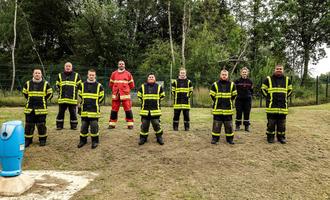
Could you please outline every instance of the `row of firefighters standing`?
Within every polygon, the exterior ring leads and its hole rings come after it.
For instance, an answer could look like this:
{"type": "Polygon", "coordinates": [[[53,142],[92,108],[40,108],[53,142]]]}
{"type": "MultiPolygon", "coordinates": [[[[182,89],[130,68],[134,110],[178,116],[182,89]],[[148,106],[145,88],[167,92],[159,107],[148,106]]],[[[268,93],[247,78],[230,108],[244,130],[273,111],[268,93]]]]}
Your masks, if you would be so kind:
{"type": "MultiPolygon", "coordinates": [[[[81,126],[79,148],[83,147],[87,142],[88,134],[92,139],[92,149],[97,148],[99,141],[99,129],[98,120],[100,116],[100,104],[104,99],[104,90],[101,84],[96,81],[96,72],[92,69],[88,71],[87,80],[82,83],[80,75],[73,71],[72,64],[68,62],[64,67],[64,72],[58,74],[56,85],[59,92],[58,102],[59,110],[56,120],[57,131],[63,129],[64,115],[67,108],[70,113],[70,121],[71,129],[76,130],[78,125],[76,108],[78,103],[77,96],[82,100],[78,106],[78,112],[81,116],[81,126]]],[[[228,70],[221,70],[219,80],[213,83],[210,90],[210,95],[213,101],[212,110],[213,117],[212,136],[211,144],[215,144],[219,142],[222,125],[224,125],[226,140],[229,144],[234,144],[234,133],[232,125],[233,103],[235,98],[236,114],[236,131],[240,130],[242,122],[245,127],[245,131],[249,132],[250,120],[249,120],[253,90],[253,83],[248,77],[249,70],[245,67],[241,69],[241,78],[233,82],[229,81],[228,70]]],[[[290,81],[283,73],[285,68],[281,65],[276,65],[273,75],[266,78],[262,85],[262,94],[266,97],[267,129],[267,141],[273,144],[275,135],[280,143],[286,143],[285,134],[286,115],[288,114],[288,98],[292,92],[292,86],[290,81]]],[[[40,69],[34,69],[33,78],[25,83],[23,93],[27,101],[24,111],[26,116],[25,133],[25,144],[27,148],[32,142],[35,125],[38,130],[40,146],[45,146],[47,137],[46,119],[47,113],[47,101],[52,98],[53,92],[48,82],[44,80],[40,69]]],[[[150,123],[156,133],[157,142],[161,145],[165,144],[162,137],[163,132],[160,122],[161,111],[160,102],[165,96],[162,86],[156,83],[156,75],[151,73],[147,75],[147,80],[140,88],[137,95],[141,103],[141,127],[139,145],[143,145],[147,141],[150,123]]],[[[133,76],[126,70],[124,61],[119,61],[117,70],[111,74],[109,85],[112,91],[112,108],[109,123],[109,129],[114,129],[116,125],[120,103],[122,103],[126,116],[127,128],[132,129],[134,123],[132,109],[130,91],[134,86],[133,76]]],[[[172,82],[172,94],[174,98],[174,105],[173,130],[178,132],[180,114],[182,111],[184,118],[184,130],[189,132],[190,124],[189,112],[190,108],[190,101],[193,91],[193,85],[186,75],[186,70],[181,68],[177,79],[172,82]]]]}

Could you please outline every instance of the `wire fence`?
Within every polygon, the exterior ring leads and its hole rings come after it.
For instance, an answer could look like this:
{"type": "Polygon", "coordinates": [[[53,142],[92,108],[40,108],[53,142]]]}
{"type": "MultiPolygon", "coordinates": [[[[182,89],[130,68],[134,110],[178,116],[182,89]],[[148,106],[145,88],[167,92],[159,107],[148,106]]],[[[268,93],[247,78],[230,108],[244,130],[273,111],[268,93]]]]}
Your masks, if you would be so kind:
{"type": "MultiPolygon", "coordinates": [[[[290,77],[293,84],[294,90],[293,94],[289,100],[290,105],[305,105],[325,103],[330,102],[329,91],[329,76],[320,80],[319,77],[309,80],[305,83],[304,87],[300,87],[300,79],[296,78],[290,77]]],[[[12,70],[8,71],[12,66],[5,64],[0,65],[0,98],[14,96],[19,94],[17,91],[21,90],[24,85],[24,83],[32,78],[32,70],[39,65],[29,64],[16,66],[16,71],[15,86],[16,92],[12,93],[9,92],[12,81],[12,70]]],[[[111,104],[110,94],[111,92],[108,86],[110,74],[118,68],[114,67],[97,66],[99,67],[93,67],[97,72],[97,79],[104,87],[106,97],[105,104],[107,105],[111,104]]],[[[192,99],[192,107],[209,107],[212,103],[207,92],[209,92],[207,87],[194,88],[194,93],[192,99]]],[[[45,66],[46,75],[45,78],[55,90],[55,84],[58,74],[63,71],[63,64],[51,64],[45,66]]],[[[134,70],[127,69],[132,73],[134,78],[136,87],[132,91],[132,97],[133,105],[138,105],[138,102],[136,94],[139,87],[146,79],[146,74],[140,74],[134,70]]],[[[255,86],[254,90],[253,105],[255,107],[261,107],[265,106],[264,98],[262,97],[260,89],[263,80],[252,80],[255,86]]],[[[171,99],[169,95],[170,93],[170,87],[171,77],[167,77],[162,74],[163,80],[158,80],[163,84],[165,92],[167,93],[167,97],[163,103],[166,107],[172,105],[171,99]]],[[[86,80],[87,72],[91,67],[84,65],[80,65],[78,66],[74,66],[74,70],[80,74],[83,80],[86,80]]],[[[56,103],[56,96],[53,102],[56,103]]],[[[0,100],[0,104],[4,102],[0,100]]]]}

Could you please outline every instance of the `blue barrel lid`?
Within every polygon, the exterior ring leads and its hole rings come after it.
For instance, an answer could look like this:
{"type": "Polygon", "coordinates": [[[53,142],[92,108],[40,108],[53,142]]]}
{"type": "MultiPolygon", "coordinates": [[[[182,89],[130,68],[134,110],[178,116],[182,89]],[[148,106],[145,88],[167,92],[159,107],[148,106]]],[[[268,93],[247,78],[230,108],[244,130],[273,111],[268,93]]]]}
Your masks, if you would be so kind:
{"type": "Polygon", "coordinates": [[[22,125],[22,121],[16,120],[12,121],[4,122],[3,125],[12,125],[17,126],[22,125]]]}

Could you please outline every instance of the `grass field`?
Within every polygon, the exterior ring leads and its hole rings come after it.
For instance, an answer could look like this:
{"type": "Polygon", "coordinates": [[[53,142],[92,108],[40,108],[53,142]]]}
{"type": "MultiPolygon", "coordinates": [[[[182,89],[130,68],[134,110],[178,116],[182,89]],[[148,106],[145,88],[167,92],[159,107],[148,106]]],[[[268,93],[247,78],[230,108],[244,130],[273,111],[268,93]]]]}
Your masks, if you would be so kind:
{"type": "MultiPolygon", "coordinates": [[[[266,121],[264,109],[253,109],[251,118],[252,124],[252,133],[237,132],[235,136],[235,145],[225,144],[223,132],[219,145],[210,145],[212,118],[209,109],[195,108],[191,110],[191,131],[187,132],[183,131],[182,122],[180,126],[182,131],[176,132],[171,131],[171,124],[173,112],[172,108],[163,108],[162,124],[165,132],[164,136],[165,145],[161,146],[156,143],[154,133],[150,133],[148,143],[142,146],[138,146],[139,121],[138,108],[133,108],[136,120],[134,129],[128,131],[125,127],[123,110],[120,111],[120,122],[117,128],[113,130],[107,130],[107,124],[110,107],[102,107],[103,118],[100,119],[100,146],[93,151],[90,147],[90,143],[81,149],[76,149],[79,139],[79,131],[68,130],[68,112],[64,131],[55,131],[56,106],[51,107],[47,122],[49,137],[47,146],[42,148],[36,143],[26,150],[23,169],[36,170],[88,170],[101,174],[95,180],[84,189],[76,194],[73,199],[189,199],[193,200],[210,199],[330,199],[330,103],[318,106],[298,107],[291,108],[287,123],[287,135],[288,143],[284,145],[278,143],[270,144],[266,143],[265,134],[266,121]]],[[[1,107],[0,123],[8,120],[19,119],[24,119],[23,108],[7,108],[1,107]]]]}

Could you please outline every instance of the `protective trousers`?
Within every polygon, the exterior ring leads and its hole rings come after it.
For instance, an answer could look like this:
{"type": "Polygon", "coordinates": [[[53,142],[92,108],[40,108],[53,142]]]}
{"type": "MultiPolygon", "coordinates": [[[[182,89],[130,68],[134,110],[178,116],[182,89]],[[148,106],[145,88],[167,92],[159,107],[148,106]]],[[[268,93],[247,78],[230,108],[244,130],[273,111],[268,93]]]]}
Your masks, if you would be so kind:
{"type": "Polygon", "coordinates": [[[267,126],[267,135],[273,135],[273,137],[276,133],[276,136],[285,139],[286,123],[286,115],[282,114],[267,114],[267,121],[268,119],[267,126]]]}
{"type": "Polygon", "coordinates": [[[160,117],[155,117],[147,116],[149,117],[142,116],[141,119],[141,129],[140,136],[144,136],[147,137],[149,132],[150,123],[152,124],[153,128],[156,133],[156,136],[161,136],[163,133],[163,131],[161,127],[160,121],[160,117]]]}
{"type": "Polygon", "coordinates": [[[181,111],[183,112],[184,120],[184,126],[186,131],[188,131],[190,127],[190,120],[189,113],[189,109],[174,109],[173,126],[173,130],[178,130],[179,123],[181,111]]]}
{"type": "Polygon", "coordinates": [[[81,126],[80,141],[87,142],[87,138],[89,134],[90,135],[93,143],[94,142],[99,143],[99,131],[98,118],[92,118],[82,117],[81,126]]]}
{"type": "Polygon", "coordinates": [[[242,124],[242,115],[244,115],[244,119],[243,123],[245,126],[249,126],[250,124],[250,117],[251,105],[252,99],[251,97],[249,98],[242,98],[244,99],[237,98],[235,103],[236,109],[236,122],[235,124],[239,126],[242,124]]]}
{"type": "Polygon", "coordinates": [[[63,129],[65,113],[66,109],[68,109],[70,114],[70,121],[71,129],[76,129],[78,124],[76,110],[76,105],[63,103],[64,104],[59,104],[59,111],[56,120],[56,125],[58,129],[63,129]]]}
{"type": "Polygon", "coordinates": [[[115,127],[118,119],[118,113],[120,106],[121,101],[124,109],[126,117],[125,119],[127,123],[127,126],[131,126],[135,125],[132,123],[134,122],[133,118],[133,114],[131,108],[131,101],[130,99],[127,99],[123,100],[112,100],[112,108],[110,116],[109,125],[113,127],[115,127]]]}
{"type": "Polygon", "coordinates": [[[47,137],[46,117],[48,115],[35,115],[35,113],[33,110],[30,114],[26,114],[25,133],[25,138],[28,142],[32,143],[33,136],[35,128],[36,125],[38,130],[39,141],[46,141],[47,137]]]}
{"type": "Polygon", "coordinates": [[[222,125],[223,124],[225,128],[225,132],[226,140],[229,141],[233,141],[233,136],[234,136],[232,124],[232,117],[230,114],[229,116],[223,115],[214,115],[212,131],[212,138],[217,141],[219,141],[222,125]]]}

